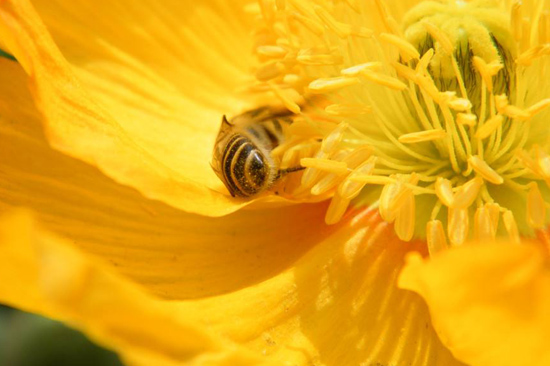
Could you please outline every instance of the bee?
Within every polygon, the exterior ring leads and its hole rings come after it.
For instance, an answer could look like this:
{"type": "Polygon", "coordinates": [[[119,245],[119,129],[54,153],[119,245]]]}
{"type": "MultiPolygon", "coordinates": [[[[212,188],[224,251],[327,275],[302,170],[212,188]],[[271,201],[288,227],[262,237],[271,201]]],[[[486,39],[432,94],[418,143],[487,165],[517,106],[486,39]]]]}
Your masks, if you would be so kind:
{"type": "Polygon", "coordinates": [[[284,129],[292,123],[292,112],[278,112],[266,107],[261,107],[244,113],[233,118],[229,121],[226,116],[222,116],[222,124],[215,143],[211,166],[233,197],[252,197],[269,189],[283,175],[290,172],[303,169],[299,167],[280,170],[278,160],[273,157],[271,153],[273,149],[281,144],[285,139],[284,129]]]}

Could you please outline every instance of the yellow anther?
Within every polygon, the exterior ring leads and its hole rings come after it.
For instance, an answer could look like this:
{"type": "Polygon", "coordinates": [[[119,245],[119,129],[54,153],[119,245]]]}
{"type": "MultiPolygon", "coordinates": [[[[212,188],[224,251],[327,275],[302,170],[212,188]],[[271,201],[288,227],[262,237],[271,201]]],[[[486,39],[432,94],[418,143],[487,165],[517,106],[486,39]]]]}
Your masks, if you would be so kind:
{"type": "Polygon", "coordinates": [[[523,150],[519,150],[517,153],[517,156],[523,165],[529,169],[534,173],[540,176],[542,176],[542,172],[540,170],[538,163],[533,160],[527,153],[527,152],[523,150]]]}
{"type": "Polygon", "coordinates": [[[522,109],[518,107],[512,105],[508,105],[504,110],[503,114],[511,119],[526,120],[530,118],[531,114],[525,110],[522,109]]]}
{"type": "Polygon", "coordinates": [[[482,125],[478,128],[476,132],[475,137],[480,139],[484,139],[488,137],[494,132],[498,129],[498,127],[502,125],[504,118],[502,115],[498,114],[488,120],[482,125]]]}
{"type": "Polygon", "coordinates": [[[264,56],[274,58],[281,58],[285,56],[288,52],[288,50],[284,48],[279,46],[269,45],[262,45],[264,46],[259,46],[257,49],[257,53],[264,56]]]}
{"type": "Polygon", "coordinates": [[[464,243],[467,237],[469,229],[469,218],[468,209],[451,209],[451,207],[448,211],[448,226],[447,230],[449,239],[452,245],[460,245],[464,243]]]}
{"type": "Polygon", "coordinates": [[[302,158],[300,161],[300,165],[307,168],[314,168],[319,170],[328,172],[339,175],[346,174],[347,172],[347,165],[345,162],[341,162],[328,159],[308,158],[302,158]]]}
{"type": "Polygon", "coordinates": [[[310,19],[316,19],[317,17],[311,8],[308,4],[301,0],[288,0],[288,3],[294,7],[301,15],[310,19]]]}
{"type": "MultiPolygon", "coordinates": [[[[287,48],[291,48],[291,43],[289,39],[287,38],[283,38],[279,37],[275,42],[278,46],[287,48]]],[[[289,53],[290,55],[290,52],[289,53]]]]}
{"type": "Polygon", "coordinates": [[[382,218],[387,222],[391,223],[395,220],[396,214],[395,210],[390,210],[390,205],[394,199],[394,198],[403,188],[403,184],[398,181],[394,181],[389,184],[385,185],[381,193],[379,201],[379,211],[382,218]]]}
{"type": "Polygon", "coordinates": [[[377,73],[371,70],[366,69],[361,72],[362,76],[371,81],[384,86],[397,90],[403,90],[407,88],[407,85],[395,78],[383,74],[377,73]]]}
{"type": "Polygon", "coordinates": [[[346,2],[355,12],[360,13],[360,8],[358,2],[358,0],[345,0],[346,2]]]}
{"type": "MultiPolygon", "coordinates": [[[[334,187],[341,182],[343,175],[338,175],[333,173],[329,173],[320,179],[311,189],[311,194],[315,195],[319,195],[325,193],[334,187]]],[[[355,151],[351,152],[344,150],[340,150],[331,157],[332,160],[343,161],[350,166],[350,165],[346,159],[351,155],[354,155],[355,151]]]]}
{"type": "Polygon", "coordinates": [[[327,10],[315,4],[314,8],[315,12],[319,17],[323,23],[339,37],[343,38],[347,37],[351,35],[355,35],[361,37],[371,37],[373,33],[372,31],[364,27],[354,27],[348,24],[337,21],[327,10]]]}
{"type": "Polygon", "coordinates": [[[280,145],[272,151],[272,156],[282,156],[280,164],[280,169],[286,169],[292,166],[297,165],[297,158],[299,154],[298,149],[289,148],[284,151],[284,145],[280,145]]]}
{"type": "Polygon", "coordinates": [[[328,209],[325,216],[325,222],[328,226],[339,222],[346,211],[349,205],[350,201],[349,199],[345,199],[341,197],[337,194],[335,194],[332,199],[328,209]]]}
{"type": "Polygon", "coordinates": [[[397,35],[401,35],[401,31],[400,27],[397,23],[394,18],[393,19],[385,7],[385,3],[381,0],[375,0],[376,5],[382,21],[383,21],[385,26],[388,31],[392,33],[397,35]]]}
{"type": "Polygon", "coordinates": [[[313,136],[318,136],[320,131],[309,123],[304,120],[300,120],[296,119],[288,128],[289,132],[293,135],[299,137],[307,138],[313,136]]]}
{"type": "Polygon", "coordinates": [[[428,65],[429,65],[434,55],[434,51],[433,48],[431,48],[423,54],[417,66],[416,67],[416,72],[422,75],[426,73],[428,65]]]}
{"type": "Polygon", "coordinates": [[[317,196],[323,194],[327,192],[333,188],[338,184],[340,183],[341,178],[342,177],[334,174],[328,174],[319,180],[310,190],[311,194],[317,196]]]}
{"type": "Polygon", "coordinates": [[[503,94],[501,95],[495,96],[495,105],[499,113],[512,119],[520,119],[524,120],[529,118],[531,116],[529,112],[524,110],[520,108],[509,104],[508,97],[503,94]]]}
{"type": "Polygon", "coordinates": [[[375,164],[376,158],[372,157],[359,166],[351,173],[349,177],[342,182],[338,188],[338,194],[344,198],[351,199],[357,196],[365,185],[365,182],[358,182],[351,179],[355,176],[370,175],[375,168],[375,164]]]}
{"type": "Polygon", "coordinates": [[[432,220],[427,223],[426,228],[426,234],[428,249],[430,256],[448,249],[448,246],[443,226],[440,220],[432,220]]]}
{"type": "Polygon", "coordinates": [[[458,209],[464,208],[468,208],[474,201],[477,197],[480,189],[483,184],[483,179],[477,177],[472,179],[458,188],[454,196],[452,207],[458,209]]]}
{"type": "Polygon", "coordinates": [[[529,184],[529,190],[527,194],[527,221],[528,225],[535,229],[539,229],[543,228],[546,220],[546,209],[544,200],[540,191],[538,187],[537,183],[533,182],[529,184]]]}
{"type": "Polygon", "coordinates": [[[497,95],[494,97],[495,103],[496,108],[499,113],[503,113],[505,109],[509,104],[509,101],[507,95],[503,94],[499,95],[497,95]]]}
{"type": "Polygon", "coordinates": [[[426,91],[433,100],[437,103],[439,103],[441,97],[438,89],[430,78],[417,74],[415,80],[418,85],[425,91],[426,91]]]}
{"type": "Polygon", "coordinates": [[[309,89],[314,93],[323,93],[340,89],[349,86],[357,84],[359,81],[359,79],[352,77],[335,77],[333,78],[322,78],[312,81],[309,85],[309,89]]]}
{"type": "Polygon", "coordinates": [[[457,116],[456,120],[459,125],[475,126],[477,122],[477,116],[473,114],[458,113],[457,116]]]}
{"type": "Polygon", "coordinates": [[[480,74],[488,90],[492,93],[493,87],[492,77],[496,75],[500,69],[504,66],[498,61],[494,61],[487,63],[480,57],[474,56],[472,60],[475,67],[480,74]]]}
{"type": "Polygon", "coordinates": [[[341,141],[343,137],[345,130],[349,128],[348,123],[342,122],[329,134],[324,138],[321,145],[321,149],[323,152],[328,154],[334,152],[337,146],[341,141]]]}
{"type": "Polygon", "coordinates": [[[503,220],[506,230],[507,231],[510,238],[514,243],[518,244],[520,243],[520,239],[519,232],[516,221],[513,214],[510,210],[506,210],[503,215],[503,220]]]}
{"type": "Polygon", "coordinates": [[[488,203],[485,205],[489,211],[489,213],[491,220],[493,228],[495,228],[495,233],[498,228],[500,213],[501,209],[499,205],[498,204],[493,202],[494,203],[488,203]]]}
{"type": "Polygon", "coordinates": [[[537,172],[543,177],[543,178],[548,179],[550,178],[550,156],[538,146],[536,146],[535,149],[536,157],[536,161],[538,168],[537,172]]]}
{"type": "Polygon", "coordinates": [[[367,184],[383,185],[387,185],[391,184],[395,182],[395,180],[391,178],[386,176],[374,175],[358,175],[351,178],[351,180],[358,182],[363,182],[367,184]]]}
{"type": "Polygon", "coordinates": [[[399,75],[404,78],[414,81],[416,77],[416,71],[407,66],[402,64],[403,63],[396,62],[392,62],[391,64],[395,69],[398,75],[399,75]]]}
{"type": "Polygon", "coordinates": [[[365,27],[357,26],[351,26],[351,28],[350,32],[352,36],[356,36],[362,38],[370,38],[374,35],[374,31],[365,27]]]}
{"type": "Polygon", "coordinates": [[[487,64],[486,63],[487,70],[489,74],[489,75],[493,76],[497,75],[497,73],[505,66],[498,60],[494,60],[487,64]]]}
{"type": "Polygon", "coordinates": [[[286,74],[283,78],[283,83],[290,85],[293,85],[298,83],[302,81],[303,80],[301,76],[294,74],[286,74]]]}
{"type": "Polygon", "coordinates": [[[323,54],[316,54],[314,55],[298,55],[296,59],[299,63],[312,66],[319,65],[319,66],[326,65],[338,65],[343,63],[343,58],[341,55],[323,54]]]}
{"type": "Polygon", "coordinates": [[[342,160],[347,164],[350,169],[355,169],[361,164],[371,157],[373,153],[371,146],[364,146],[355,149],[347,154],[342,160]]]}
{"type": "Polygon", "coordinates": [[[322,24],[316,20],[312,19],[314,18],[307,17],[299,13],[292,13],[291,15],[291,19],[295,20],[298,22],[307,29],[316,35],[320,37],[324,34],[324,28],[322,24]]]}
{"type": "Polygon", "coordinates": [[[478,156],[471,156],[468,160],[471,167],[484,179],[494,184],[500,185],[504,181],[502,177],[495,171],[483,160],[478,156]]]}
{"type": "Polygon", "coordinates": [[[275,10],[273,2],[270,0],[259,0],[258,2],[260,6],[261,12],[264,19],[267,24],[271,24],[274,22],[275,18],[275,10]]]}
{"type": "Polygon", "coordinates": [[[413,59],[419,59],[420,55],[417,49],[410,43],[401,37],[395,35],[393,34],[383,33],[378,36],[381,40],[393,45],[397,47],[404,62],[406,63],[413,59]]]}
{"type": "Polygon", "coordinates": [[[396,233],[401,240],[405,241],[409,241],[412,239],[414,232],[416,211],[415,213],[415,197],[413,193],[409,190],[406,195],[401,206],[397,210],[394,228],[396,233]]]}
{"type": "Polygon", "coordinates": [[[440,104],[447,105],[453,100],[457,99],[456,94],[456,92],[452,91],[445,91],[443,92],[439,92],[438,94],[438,98],[435,100],[438,100],[440,104]]]}
{"type": "Polygon", "coordinates": [[[277,85],[271,82],[267,82],[270,88],[287,109],[296,114],[300,113],[301,109],[299,105],[289,96],[282,91],[277,85]]]}
{"type": "MultiPolygon", "coordinates": [[[[312,167],[310,168],[306,168],[302,176],[301,181],[302,186],[306,187],[310,187],[314,184],[315,184],[321,173],[321,171],[316,168],[312,167]]],[[[329,154],[324,153],[321,149],[315,156],[315,159],[320,160],[325,160],[327,159],[329,154]]]]}
{"type": "Polygon", "coordinates": [[[435,190],[436,194],[439,199],[445,206],[449,207],[453,206],[454,202],[454,196],[452,190],[452,185],[450,181],[446,179],[439,177],[436,181],[435,186],[435,190]]]}
{"type": "Polygon", "coordinates": [[[439,44],[448,55],[451,55],[454,51],[454,45],[445,33],[440,30],[437,26],[427,21],[423,21],[422,23],[428,32],[439,44]]]}
{"type": "Polygon", "coordinates": [[[402,135],[398,138],[399,142],[408,144],[413,143],[424,142],[436,140],[441,139],[446,137],[446,132],[442,129],[431,129],[433,130],[428,130],[417,132],[402,135]]]}
{"type": "Polygon", "coordinates": [[[403,183],[408,183],[414,185],[418,184],[418,176],[414,173],[410,175],[407,182],[404,177],[400,177],[400,182],[399,180],[398,189],[394,193],[390,200],[388,202],[388,210],[393,212],[397,212],[397,211],[404,203],[407,197],[412,191],[409,185],[403,183]]]}
{"type": "Polygon", "coordinates": [[[543,56],[550,54],[550,44],[545,44],[543,45],[538,45],[531,48],[522,52],[519,56],[516,61],[519,65],[530,66],[534,60],[543,56]]]}
{"type": "Polygon", "coordinates": [[[243,11],[247,14],[257,16],[261,14],[260,6],[259,6],[258,2],[253,2],[251,3],[247,3],[247,4],[243,6],[243,11]]]}
{"type": "Polygon", "coordinates": [[[493,225],[488,208],[484,206],[477,208],[474,218],[474,238],[479,241],[494,240],[496,233],[496,228],[493,227],[493,225]]]}
{"type": "Polygon", "coordinates": [[[284,65],[278,61],[270,62],[261,66],[257,71],[255,75],[257,80],[264,81],[270,80],[277,77],[282,74],[285,69],[284,65]]]}
{"type": "Polygon", "coordinates": [[[456,98],[451,100],[447,103],[450,108],[456,111],[460,112],[464,112],[469,110],[473,107],[472,106],[471,102],[467,99],[463,98],[456,98]]]}
{"type": "Polygon", "coordinates": [[[531,116],[533,116],[550,106],[550,98],[546,98],[536,103],[530,107],[526,109],[526,112],[531,116]]]}
{"type": "Polygon", "coordinates": [[[357,116],[367,114],[372,112],[372,108],[368,106],[362,105],[340,104],[333,104],[325,107],[325,112],[330,115],[337,116],[357,116]]]}
{"type": "Polygon", "coordinates": [[[356,76],[360,74],[365,70],[374,70],[372,71],[378,70],[381,68],[382,64],[381,62],[366,62],[368,63],[364,63],[357,65],[341,70],[341,74],[347,76],[356,76]]]}

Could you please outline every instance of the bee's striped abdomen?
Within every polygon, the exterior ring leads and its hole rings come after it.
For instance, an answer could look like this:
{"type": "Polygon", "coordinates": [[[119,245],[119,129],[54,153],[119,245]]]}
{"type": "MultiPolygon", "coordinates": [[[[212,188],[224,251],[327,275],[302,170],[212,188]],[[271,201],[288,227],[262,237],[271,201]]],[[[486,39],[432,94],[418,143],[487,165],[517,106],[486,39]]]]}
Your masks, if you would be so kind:
{"type": "Polygon", "coordinates": [[[241,134],[234,134],[229,140],[222,159],[222,171],[225,181],[230,192],[234,196],[241,196],[246,197],[254,195],[262,191],[270,184],[273,179],[265,156],[253,143],[249,138],[241,134]]]}

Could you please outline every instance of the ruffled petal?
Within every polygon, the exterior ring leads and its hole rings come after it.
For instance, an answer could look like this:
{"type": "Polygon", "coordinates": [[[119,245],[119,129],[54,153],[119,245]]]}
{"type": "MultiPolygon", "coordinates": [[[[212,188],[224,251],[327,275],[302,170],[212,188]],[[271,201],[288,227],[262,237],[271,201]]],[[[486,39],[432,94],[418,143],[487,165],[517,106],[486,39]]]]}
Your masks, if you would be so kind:
{"type": "Polygon", "coordinates": [[[381,221],[377,214],[366,212],[353,212],[335,232],[328,236],[297,262],[294,267],[257,285],[230,294],[194,301],[173,304],[174,311],[194,314],[205,324],[237,342],[246,344],[281,364],[341,366],[374,365],[448,366],[461,365],[440,342],[432,327],[427,307],[418,295],[396,288],[396,281],[407,251],[425,249],[424,243],[404,243],[396,237],[391,227],[381,221]]]}
{"type": "MultiPolygon", "coordinates": [[[[67,236],[70,242],[95,259],[82,255],[81,261],[101,261],[102,268],[121,273],[157,294],[171,298],[215,296],[203,300],[158,302],[176,316],[191,316],[206,328],[278,360],[295,360],[300,365],[321,360],[328,365],[341,366],[344,361],[352,365],[368,362],[394,363],[409,362],[413,365],[457,365],[435,336],[425,307],[417,296],[395,289],[395,280],[407,250],[423,248],[423,243],[406,244],[396,239],[392,230],[375,218],[359,215],[350,223],[351,215],[340,225],[327,228],[323,225],[324,206],[311,205],[260,211],[244,211],[218,219],[187,215],[160,203],[146,200],[133,190],[118,185],[85,164],[49,149],[40,134],[36,114],[20,94],[16,65],[5,60],[0,69],[13,76],[0,79],[1,100],[19,106],[6,115],[0,130],[6,134],[0,145],[9,159],[1,159],[2,171],[9,174],[0,181],[3,210],[13,205],[26,205],[38,211],[38,216],[45,226],[67,236]]],[[[23,303],[4,298],[8,303],[67,321],[64,317],[36,308],[45,302],[25,282],[42,278],[54,283],[53,287],[63,289],[67,284],[63,281],[58,284],[53,271],[47,270],[52,275],[32,277],[33,261],[14,262],[5,255],[0,256],[14,265],[5,265],[2,277],[13,279],[5,290],[6,296],[22,296],[27,300],[23,303]]],[[[107,298],[115,290],[105,286],[107,298]]],[[[14,224],[9,224],[17,232],[26,233],[14,224]]],[[[21,255],[33,257],[32,251],[24,251],[21,255]]],[[[124,357],[140,357],[131,352],[124,357]]],[[[142,296],[136,296],[134,301],[141,302],[142,296]]],[[[108,345],[113,340],[101,338],[108,345]]],[[[80,293],[88,293],[87,285],[80,293]]],[[[18,243],[14,248],[26,248],[18,243]]],[[[79,262],[73,258],[66,263],[79,262]]]]}
{"type": "Polygon", "coordinates": [[[239,365],[260,364],[261,359],[274,364],[345,366],[365,364],[428,366],[461,366],[441,344],[431,326],[427,309],[420,298],[409,292],[397,289],[395,283],[406,252],[424,247],[422,243],[406,244],[398,240],[391,229],[374,214],[366,212],[347,222],[298,262],[296,266],[257,285],[225,295],[195,301],[162,301],[145,294],[133,284],[112,273],[107,267],[74,248],[72,244],[46,232],[26,213],[7,215],[0,223],[0,301],[73,324],[95,339],[119,352],[130,365],[175,365],[187,362],[191,365],[239,365]]]}
{"type": "Polygon", "coordinates": [[[79,160],[69,157],[50,148],[42,133],[40,116],[33,104],[25,82],[26,76],[17,63],[0,57],[0,212],[15,207],[23,206],[32,209],[47,229],[68,239],[83,251],[102,260],[113,269],[145,287],[151,292],[167,298],[193,298],[218,294],[239,289],[264,280],[290,266],[321,239],[330,229],[324,225],[325,204],[288,206],[271,209],[245,210],[220,218],[211,218],[185,213],[160,202],[147,199],[133,189],[118,184],[98,170],[79,160]]]}
{"type": "Polygon", "coordinates": [[[118,352],[131,365],[150,365],[167,366],[187,364],[192,365],[263,365],[262,359],[246,349],[208,332],[195,321],[193,314],[173,313],[160,301],[144,293],[133,284],[113,274],[100,264],[83,255],[68,242],[60,239],[41,229],[26,211],[0,217],[0,301],[22,309],[64,321],[78,328],[99,342],[118,352]]]}
{"type": "Polygon", "coordinates": [[[229,198],[223,186],[210,167],[214,139],[223,114],[234,114],[245,108],[244,98],[235,91],[247,78],[250,52],[249,21],[243,13],[243,3],[212,1],[191,3],[174,1],[156,4],[131,1],[110,1],[106,4],[66,1],[37,1],[37,6],[47,23],[47,27],[29,2],[25,1],[1,1],[0,6],[0,38],[23,66],[31,78],[33,93],[40,111],[44,114],[48,139],[54,148],[93,165],[118,182],[135,188],[148,198],[156,199],[183,210],[213,216],[224,215],[243,206],[245,202],[229,198]],[[50,29],[61,50],[51,37],[50,29]]]}
{"type": "Polygon", "coordinates": [[[401,287],[417,292],[424,298],[430,309],[434,324],[443,342],[457,358],[473,366],[513,366],[520,365],[541,366],[550,364],[550,349],[547,344],[550,337],[550,275],[548,269],[548,256],[542,252],[541,247],[531,243],[517,245],[506,243],[480,244],[458,248],[441,254],[428,261],[422,261],[417,255],[411,255],[399,281],[401,287]]]}

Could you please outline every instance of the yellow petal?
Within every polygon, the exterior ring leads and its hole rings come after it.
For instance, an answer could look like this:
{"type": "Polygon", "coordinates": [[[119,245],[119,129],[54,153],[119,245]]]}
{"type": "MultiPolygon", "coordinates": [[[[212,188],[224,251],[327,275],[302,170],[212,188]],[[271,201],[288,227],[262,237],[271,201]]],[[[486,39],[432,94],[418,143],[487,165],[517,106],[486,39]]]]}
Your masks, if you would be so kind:
{"type": "Polygon", "coordinates": [[[251,365],[264,364],[259,356],[209,332],[196,321],[193,314],[175,313],[164,303],[145,293],[130,282],[110,272],[100,263],[86,257],[69,243],[43,231],[26,211],[0,217],[0,301],[25,310],[34,312],[70,323],[98,341],[115,350],[132,365],[176,366],[186,362],[204,365],[251,365]]]}
{"type": "Polygon", "coordinates": [[[129,365],[151,365],[168,366],[185,364],[198,365],[263,365],[262,359],[269,365],[292,364],[302,366],[317,362],[330,366],[373,364],[424,366],[461,366],[440,343],[431,326],[428,310],[419,297],[396,287],[396,279],[408,250],[425,248],[423,243],[403,243],[396,238],[392,229],[372,212],[366,212],[347,220],[292,267],[259,284],[223,295],[198,300],[180,301],[160,300],[143,292],[129,281],[115,274],[101,262],[89,257],[73,247],[71,242],[59,238],[45,231],[28,213],[10,214],[0,220],[0,301],[73,324],[97,341],[119,352],[129,365]]]}
{"type": "Polygon", "coordinates": [[[174,310],[193,314],[220,333],[238,342],[243,342],[281,364],[341,366],[372,365],[461,366],[440,343],[431,325],[427,309],[418,296],[396,287],[396,279],[409,249],[425,249],[425,244],[417,242],[405,243],[399,240],[391,227],[381,221],[376,213],[358,212],[339,223],[331,233],[302,258],[293,267],[257,285],[228,294],[191,302],[175,303],[174,310]]]}
{"type": "Polygon", "coordinates": [[[34,107],[25,82],[26,77],[18,64],[0,57],[0,213],[12,207],[24,206],[34,210],[47,229],[68,239],[86,253],[103,259],[116,271],[146,287],[149,291],[167,298],[192,298],[225,293],[262,281],[288,267],[318,242],[323,233],[326,204],[302,205],[242,211],[222,218],[211,218],[182,212],[161,202],[147,199],[133,189],[118,184],[94,167],[51,149],[43,136],[39,115],[34,107]]]}
{"type": "Polygon", "coordinates": [[[550,351],[547,342],[550,336],[550,277],[547,258],[537,245],[530,243],[516,245],[508,243],[484,244],[478,243],[474,246],[466,246],[443,252],[429,261],[422,261],[419,257],[412,255],[400,278],[400,286],[419,293],[428,304],[436,328],[443,342],[457,358],[473,366],[509,366],[524,365],[541,366],[550,364],[550,351]]]}
{"type": "Polygon", "coordinates": [[[228,214],[246,203],[230,199],[210,167],[213,144],[223,114],[234,114],[245,108],[244,97],[235,92],[236,86],[242,86],[248,74],[250,41],[248,22],[240,4],[211,1],[191,4],[175,2],[152,5],[133,1],[126,1],[88,4],[69,1],[37,1],[38,14],[29,2],[25,1],[3,1],[0,5],[0,37],[31,77],[33,93],[40,111],[44,114],[48,139],[54,148],[95,166],[119,183],[131,186],[149,198],[156,199],[183,210],[214,216],[228,214]]]}

